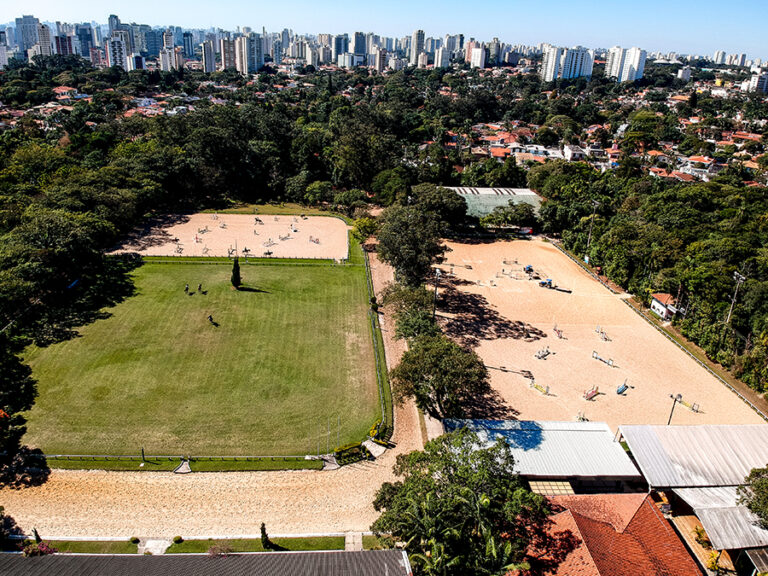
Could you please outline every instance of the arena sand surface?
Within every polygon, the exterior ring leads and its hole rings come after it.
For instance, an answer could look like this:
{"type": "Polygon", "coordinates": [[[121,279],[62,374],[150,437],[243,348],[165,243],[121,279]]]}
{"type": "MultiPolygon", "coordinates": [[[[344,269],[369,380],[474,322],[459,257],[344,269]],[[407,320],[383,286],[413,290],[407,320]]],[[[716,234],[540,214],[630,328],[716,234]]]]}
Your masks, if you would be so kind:
{"type": "MultiPolygon", "coordinates": [[[[252,535],[258,536],[261,522],[265,522],[270,534],[315,534],[332,532],[367,531],[378,516],[372,505],[374,495],[383,482],[395,480],[392,470],[397,455],[423,448],[417,412],[412,402],[396,408],[394,438],[396,446],[374,462],[354,464],[335,471],[295,471],[175,474],[158,472],[115,472],[54,470],[43,486],[18,490],[0,489],[0,502],[26,533],[31,533],[34,526],[45,539],[84,537],[102,537],[125,538],[136,536],[201,538],[252,535]]],[[[403,343],[393,339],[393,327],[385,308],[381,318],[388,363],[391,367],[398,362],[404,348],[403,343]]],[[[377,261],[371,258],[373,279],[377,294],[393,277],[391,268],[377,261]]]]}
{"type": "Polygon", "coordinates": [[[146,230],[139,230],[115,252],[135,252],[143,256],[190,256],[227,257],[236,246],[238,255],[243,256],[246,248],[249,255],[256,257],[267,255],[278,258],[346,259],[348,254],[348,226],[341,219],[333,217],[318,217],[224,214],[199,214],[170,216],[146,230]]]}
{"type": "Polygon", "coordinates": [[[682,394],[684,401],[699,404],[699,414],[677,404],[672,424],[758,424],[766,422],[731,391],[622,302],[622,296],[613,294],[550,244],[538,239],[473,244],[449,242],[441,282],[440,322],[446,332],[460,342],[474,348],[489,368],[492,386],[520,419],[575,421],[580,413],[592,421],[606,421],[614,431],[621,424],[666,424],[672,405],[670,394],[682,394]],[[541,287],[523,272],[524,265],[532,265],[534,270],[560,287],[573,290],[570,294],[541,287]],[[530,386],[531,374],[537,384],[550,389],[547,396],[530,386]],[[600,393],[588,402],[582,395],[596,385],[600,393]],[[606,360],[613,359],[613,368],[592,357],[593,351],[606,360]],[[546,359],[536,359],[537,352],[548,347],[551,353],[546,359]],[[617,387],[626,381],[630,389],[618,396],[617,387]],[[596,331],[599,325],[610,340],[604,341],[596,331]],[[563,331],[563,340],[556,335],[554,326],[563,331]]]}

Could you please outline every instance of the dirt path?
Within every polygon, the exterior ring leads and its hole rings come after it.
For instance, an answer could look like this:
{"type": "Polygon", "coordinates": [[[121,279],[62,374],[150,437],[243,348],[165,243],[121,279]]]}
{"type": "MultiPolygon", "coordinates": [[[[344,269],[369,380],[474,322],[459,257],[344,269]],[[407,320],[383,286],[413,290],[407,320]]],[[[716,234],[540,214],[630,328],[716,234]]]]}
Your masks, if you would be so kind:
{"type": "MultiPolygon", "coordinates": [[[[202,538],[259,534],[260,523],[265,522],[271,534],[295,534],[367,531],[377,515],[371,504],[376,491],[384,481],[393,480],[392,467],[398,454],[422,447],[418,416],[414,406],[409,404],[396,409],[394,441],[396,446],[375,462],[352,465],[332,472],[297,471],[234,473],[208,473],[188,474],[85,471],[53,471],[47,483],[37,488],[0,491],[0,503],[27,533],[36,527],[44,538],[85,537],[126,537],[135,536],[202,538]]],[[[385,312],[381,315],[388,363],[396,362],[403,350],[403,344],[392,339],[391,325],[385,312]]],[[[371,263],[376,293],[392,278],[392,270],[373,258],[371,263]]]]}

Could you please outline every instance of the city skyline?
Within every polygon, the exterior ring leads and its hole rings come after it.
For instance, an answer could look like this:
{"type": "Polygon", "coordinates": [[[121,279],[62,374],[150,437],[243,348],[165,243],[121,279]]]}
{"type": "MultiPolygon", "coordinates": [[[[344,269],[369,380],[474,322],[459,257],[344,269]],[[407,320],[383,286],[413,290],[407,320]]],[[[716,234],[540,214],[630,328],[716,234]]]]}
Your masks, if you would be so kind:
{"type": "Polygon", "coordinates": [[[604,3],[589,0],[576,5],[554,0],[545,8],[530,3],[490,0],[478,11],[467,10],[466,4],[453,0],[441,3],[439,14],[434,6],[394,0],[378,11],[362,11],[350,2],[334,2],[329,8],[319,9],[316,2],[297,0],[288,14],[281,6],[269,5],[256,7],[240,0],[224,0],[217,3],[217,10],[210,11],[210,3],[194,0],[186,3],[183,10],[138,0],[130,4],[95,5],[84,0],[72,0],[64,4],[50,0],[37,0],[22,7],[15,5],[0,6],[0,22],[10,23],[22,14],[32,14],[42,21],[95,22],[106,23],[109,14],[117,14],[125,22],[145,23],[154,26],[173,25],[191,29],[221,28],[231,30],[244,26],[272,31],[288,28],[299,34],[338,33],[364,31],[394,37],[410,36],[415,29],[423,29],[427,37],[441,37],[446,34],[463,34],[485,42],[495,37],[506,43],[533,45],[545,42],[563,46],[581,45],[593,48],[608,48],[615,45],[639,46],[651,52],[660,51],[711,56],[714,51],[746,53],[748,58],[767,58],[768,50],[761,41],[762,19],[753,17],[763,9],[758,0],[736,0],[725,12],[711,0],[694,1],[688,0],[672,3],[650,0],[640,7],[636,4],[611,5],[608,10],[604,3]]]}

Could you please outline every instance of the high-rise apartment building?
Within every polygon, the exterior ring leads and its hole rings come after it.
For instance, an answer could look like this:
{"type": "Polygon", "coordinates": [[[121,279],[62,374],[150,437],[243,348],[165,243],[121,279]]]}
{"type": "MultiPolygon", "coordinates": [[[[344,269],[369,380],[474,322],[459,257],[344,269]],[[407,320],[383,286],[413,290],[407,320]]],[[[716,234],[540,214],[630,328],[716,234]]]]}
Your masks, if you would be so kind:
{"type": "Polygon", "coordinates": [[[541,77],[546,83],[558,79],[569,79],[581,77],[591,77],[594,63],[594,57],[592,51],[580,46],[569,48],[562,48],[549,45],[545,45],[543,52],[543,57],[541,73],[541,77]]]}
{"type": "Polygon", "coordinates": [[[375,54],[374,68],[378,73],[382,73],[386,67],[387,61],[387,50],[380,47],[376,49],[375,54]]]}
{"type": "Polygon", "coordinates": [[[421,52],[418,56],[417,63],[417,67],[421,69],[427,68],[427,67],[429,63],[429,54],[426,52],[421,52]]]}
{"type": "Polygon", "coordinates": [[[219,48],[221,59],[220,69],[225,70],[229,68],[235,68],[236,64],[235,57],[235,41],[227,38],[221,38],[219,41],[219,48]]]}
{"type": "Polygon", "coordinates": [[[201,44],[202,61],[203,65],[203,71],[206,73],[211,73],[215,71],[216,67],[215,52],[213,42],[209,40],[207,40],[201,44]]]}
{"type": "Polygon", "coordinates": [[[486,46],[482,43],[472,48],[470,66],[473,68],[485,68],[486,62],[486,56],[487,50],[486,46]]]}
{"type": "Polygon", "coordinates": [[[115,30],[110,38],[106,41],[106,47],[107,65],[111,67],[117,67],[126,70],[128,69],[127,63],[128,57],[128,46],[124,35],[119,34],[120,30],[115,30]]]}
{"type": "Polygon", "coordinates": [[[615,79],[619,82],[633,82],[642,78],[644,73],[644,68],[647,55],[645,51],[635,47],[628,49],[623,49],[617,45],[609,50],[607,57],[605,73],[606,77],[615,79]]]}
{"type": "Polygon", "coordinates": [[[410,65],[414,66],[418,64],[418,56],[423,52],[424,48],[424,38],[425,38],[423,30],[415,30],[412,35],[411,39],[410,52],[410,57],[409,61],[410,65]]]}
{"type": "Polygon", "coordinates": [[[236,38],[235,43],[235,67],[242,75],[248,75],[256,73],[264,65],[261,36],[255,33],[250,34],[236,38]]]}
{"type": "Polygon", "coordinates": [[[332,53],[332,58],[334,63],[338,62],[339,56],[343,54],[348,52],[349,48],[349,39],[347,34],[333,36],[335,37],[333,38],[332,53]]]}
{"type": "Polygon", "coordinates": [[[171,48],[165,47],[160,50],[159,59],[160,68],[162,71],[169,72],[177,68],[175,50],[172,46],[171,48]]]}
{"type": "Polygon", "coordinates": [[[444,68],[450,66],[450,61],[451,51],[445,46],[437,49],[435,53],[435,60],[434,64],[435,68],[444,68]]]}
{"type": "Polygon", "coordinates": [[[726,55],[725,51],[719,50],[714,53],[713,60],[714,64],[723,65],[725,64],[726,60],[726,55]]]}

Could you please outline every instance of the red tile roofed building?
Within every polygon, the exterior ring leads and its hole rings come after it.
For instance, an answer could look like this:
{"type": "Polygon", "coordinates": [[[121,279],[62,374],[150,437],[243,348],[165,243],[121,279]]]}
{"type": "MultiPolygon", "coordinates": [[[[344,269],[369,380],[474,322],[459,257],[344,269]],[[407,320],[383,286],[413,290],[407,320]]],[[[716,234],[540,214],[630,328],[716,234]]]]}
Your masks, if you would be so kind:
{"type": "Polygon", "coordinates": [[[760,142],[762,138],[760,134],[750,133],[745,132],[741,131],[738,131],[733,134],[733,140],[749,140],[753,141],[760,142]]]}
{"type": "Polygon", "coordinates": [[[557,496],[550,498],[554,506],[563,510],[553,516],[554,525],[549,531],[553,533],[569,530],[579,542],[577,546],[556,569],[554,576],[701,576],[701,572],[672,527],[658,510],[649,496],[643,494],[610,494],[557,496]]]}

